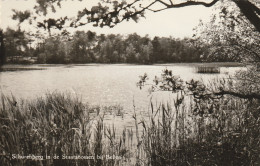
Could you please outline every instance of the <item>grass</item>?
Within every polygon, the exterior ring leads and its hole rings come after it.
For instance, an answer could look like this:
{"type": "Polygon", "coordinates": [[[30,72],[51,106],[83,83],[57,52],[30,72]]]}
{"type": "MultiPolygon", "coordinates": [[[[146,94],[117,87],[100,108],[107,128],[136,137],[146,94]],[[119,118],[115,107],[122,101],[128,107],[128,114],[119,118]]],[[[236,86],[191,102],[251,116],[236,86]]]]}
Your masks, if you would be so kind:
{"type": "Polygon", "coordinates": [[[45,96],[31,101],[16,100],[15,97],[6,97],[2,95],[1,100],[0,109],[1,129],[0,127],[1,139],[1,157],[0,161],[1,165],[15,165],[19,166],[26,165],[105,165],[111,165],[123,163],[125,160],[111,159],[98,159],[97,156],[107,156],[105,155],[124,157],[127,152],[123,138],[119,139],[115,138],[115,130],[104,126],[102,115],[91,117],[90,113],[96,109],[84,104],[76,98],[67,94],[53,93],[49,93],[45,96]],[[32,155],[39,156],[43,156],[42,160],[38,160],[24,159],[20,160],[11,158],[18,154],[21,156],[28,156],[32,155]],[[62,156],[85,156],[90,158],[83,160],[76,160],[72,159],[62,160],[62,156]],[[110,144],[104,144],[110,140],[110,144]],[[47,160],[46,156],[51,156],[47,160]],[[59,159],[55,157],[59,155],[59,159]]]}
{"type": "Polygon", "coordinates": [[[257,105],[256,100],[246,104],[244,103],[247,101],[231,98],[220,100],[220,107],[215,109],[213,113],[206,113],[206,109],[204,114],[196,114],[191,107],[186,107],[184,103],[179,103],[175,102],[175,106],[163,105],[156,109],[152,106],[149,123],[144,131],[143,140],[143,149],[147,155],[147,159],[145,165],[163,166],[168,165],[219,165],[223,166],[248,165],[260,165],[260,133],[259,128],[260,123],[258,114],[260,113],[255,106],[257,105]]]}
{"type": "Polygon", "coordinates": [[[95,165],[151,165],[149,166],[210,165],[231,166],[242,165],[249,166],[260,165],[260,130],[259,101],[255,100],[250,101],[229,96],[222,98],[216,102],[213,110],[209,111],[209,104],[205,101],[198,111],[191,96],[180,96],[173,101],[156,107],[151,103],[148,117],[140,117],[134,106],[135,129],[124,129],[121,134],[117,134],[117,126],[107,127],[103,121],[104,115],[101,111],[109,111],[113,110],[117,116],[122,116],[124,110],[119,106],[112,106],[104,108],[98,107],[91,107],[83,103],[75,97],[68,94],[54,93],[48,93],[44,97],[29,101],[17,100],[13,97],[1,96],[0,112],[1,154],[0,165],[95,165]],[[28,155],[32,154],[40,156],[50,155],[52,159],[34,160],[25,159],[21,160],[12,159],[12,154],[28,155]],[[68,160],[53,159],[54,155],[62,157],[63,155],[72,156],[91,156],[95,159],[75,160],[68,160]],[[91,115],[95,112],[95,117],[91,115]],[[109,160],[106,155],[110,156],[109,160]]]}

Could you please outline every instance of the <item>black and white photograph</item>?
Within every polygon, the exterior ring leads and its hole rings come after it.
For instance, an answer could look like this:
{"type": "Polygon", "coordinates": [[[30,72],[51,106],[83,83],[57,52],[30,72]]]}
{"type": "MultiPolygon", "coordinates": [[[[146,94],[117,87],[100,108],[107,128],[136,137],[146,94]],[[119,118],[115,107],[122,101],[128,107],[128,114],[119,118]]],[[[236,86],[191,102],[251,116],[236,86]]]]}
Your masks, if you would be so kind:
{"type": "Polygon", "coordinates": [[[0,166],[260,166],[260,0],[0,0],[0,166]]]}

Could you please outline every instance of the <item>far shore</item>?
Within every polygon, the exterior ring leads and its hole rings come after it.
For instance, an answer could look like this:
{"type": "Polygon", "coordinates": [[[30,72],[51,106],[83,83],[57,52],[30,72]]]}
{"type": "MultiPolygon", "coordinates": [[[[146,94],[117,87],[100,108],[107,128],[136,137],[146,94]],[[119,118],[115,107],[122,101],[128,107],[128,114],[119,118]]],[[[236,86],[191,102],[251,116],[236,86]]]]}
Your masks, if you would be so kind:
{"type": "Polygon", "coordinates": [[[211,67],[211,66],[222,67],[240,67],[245,66],[245,64],[237,62],[182,62],[184,63],[180,62],[176,63],[156,63],[150,64],[132,63],[93,63],[77,64],[79,63],[71,64],[31,64],[5,64],[0,67],[5,69],[10,68],[33,68],[46,67],[50,67],[69,66],[91,66],[110,65],[123,66],[128,65],[140,65],[140,66],[144,65],[147,66],[145,65],[165,66],[169,66],[173,65],[180,66],[187,66],[191,65],[195,67],[203,65],[211,67]]]}

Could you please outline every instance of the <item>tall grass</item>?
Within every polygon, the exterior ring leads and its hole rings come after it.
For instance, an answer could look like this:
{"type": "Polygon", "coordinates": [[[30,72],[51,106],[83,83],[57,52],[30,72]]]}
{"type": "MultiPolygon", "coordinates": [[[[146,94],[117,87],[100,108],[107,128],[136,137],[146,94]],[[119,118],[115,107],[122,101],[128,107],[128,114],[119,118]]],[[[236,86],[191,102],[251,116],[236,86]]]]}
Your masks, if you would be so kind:
{"type": "Polygon", "coordinates": [[[106,159],[105,155],[114,156],[112,155],[119,156],[123,158],[126,153],[123,151],[127,151],[123,140],[115,138],[115,128],[112,133],[110,128],[104,126],[102,115],[91,117],[90,113],[97,109],[84,104],[77,98],[67,94],[55,93],[49,93],[45,96],[31,101],[16,100],[15,97],[9,97],[1,96],[0,113],[1,152],[0,165],[18,165],[16,166],[28,165],[111,165],[117,164],[125,162],[123,160],[115,159],[106,159]],[[26,159],[15,159],[13,155],[28,156],[32,155],[37,156],[42,156],[44,157],[38,160],[26,159]],[[84,159],[62,159],[65,156],[84,156],[89,157],[84,159]],[[106,145],[105,143],[109,138],[110,144],[106,145]],[[104,158],[97,158],[97,156],[103,156],[104,158]],[[46,156],[50,156],[50,158],[46,158],[46,156]],[[55,157],[59,155],[59,159],[55,157]]]}
{"type": "Polygon", "coordinates": [[[163,104],[157,108],[151,105],[151,113],[148,121],[143,133],[142,147],[147,155],[145,165],[160,166],[199,165],[218,165],[222,166],[251,165],[260,165],[260,129],[259,106],[259,101],[248,101],[230,97],[222,98],[217,107],[209,114],[207,108],[204,109],[205,113],[201,114],[197,114],[194,110],[192,104],[187,106],[184,102],[178,102],[178,97],[175,101],[173,106],[163,104]]]}
{"type": "Polygon", "coordinates": [[[208,103],[201,103],[198,111],[193,98],[188,96],[178,95],[173,102],[169,102],[156,107],[151,103],[148,117],[140,117],[135,107],[133,117],[135,121],[135,129],[125,129],[118,134],[117,126],[109,127],[105,125],[103,120],[105,115],[101,113],[114,109],[118,114],[123,112],[121,107],[115,106],[107,107],[103,108],[99,107],[91,107],[83,103],[77,98],[66,94],[54,93],[50,93],[43,97],[29,101],[17,100],[13,97],[1,96],[0,112],[1,154],[0,165],[100,165],[149,165],[153,166],[206,165],[234,166],[241,165],[251,166],[260,165],[260,118],[259,101],[255,100],[248,100],[227,96],[222,98],[211,108],[208,103]],[[26,159],[12,159],[12,154],[18,154],[27,156],[31,154],[41,156],[51,156],[51,159],[36,160],[26,159]],[[94,159],[82,159],[76,160],[70,159],[53,159],[54,155],[62,158],[63,155],[72,156],[92,156],[94,159]]]}

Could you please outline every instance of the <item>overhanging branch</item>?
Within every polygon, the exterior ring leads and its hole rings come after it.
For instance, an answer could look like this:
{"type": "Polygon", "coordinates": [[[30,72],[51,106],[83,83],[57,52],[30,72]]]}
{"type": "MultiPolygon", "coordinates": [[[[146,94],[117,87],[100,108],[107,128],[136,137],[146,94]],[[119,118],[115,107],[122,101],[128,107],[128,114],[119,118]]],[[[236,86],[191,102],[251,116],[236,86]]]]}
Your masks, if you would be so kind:
{"type": "Polygon", "coordinates": [[[260,15],[260,9],[250,2],[251,1],[245,0],[233,0],[233,1],[241,11],[244,15],[250,22],[253,26],[254,24],[255,29],[259,32],[260,32],[260,17],[257,15],[260,15]]]}
{"type": "Polygon", "coordinates": [[[214,95],[223,95],[221,96],[225,95],[229,95],[245,99],[260,99],[260,94],[255,93],[245,94],[235,92],[231,91],[226,91],[225,90],[218,92],[214,93],[214,95]]]}
{"type": "Polygon", "coordinates": [[[167,7],[160,9],[156,10],[150,9],[148,9],[154,12],[157,12],[168,9],[173,8],[179,8],[189,6],[197,6],[202,5],[200,6],[210,7],[212,6],[220,0],[214,0],[209,3],[196,1],[189,1],[177,4],[173,4],[171,0],[171,4],[162,3],[162,1],[158,0],[154,1],[157,2],[159,2],[165,5],[167,7]]]}
{"type": "Polygon", "coordinates": [[[213,0],[213,1],[209,3],[196,1],[189,1],[177,4],[170,5],[171,8],[176,8],[188,6],[201,5],[207,7],[211,7],[212,6],[220,0],[213,0]]]}

